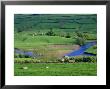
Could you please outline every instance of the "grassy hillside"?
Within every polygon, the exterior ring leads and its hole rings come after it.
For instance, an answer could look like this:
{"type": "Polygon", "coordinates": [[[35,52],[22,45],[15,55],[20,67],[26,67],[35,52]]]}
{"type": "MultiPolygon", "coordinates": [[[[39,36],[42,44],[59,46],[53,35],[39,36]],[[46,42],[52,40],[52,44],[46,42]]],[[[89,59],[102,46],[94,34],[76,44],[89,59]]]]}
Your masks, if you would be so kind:
{"type": "Polygon", "coordinates": [[[87,32],[95,32],[96,34],[96,30],[97,26],[96,27],[97,19],[97,15],[95,14],[89,14],[91,15],[87,14],[88,15],[84,14],[81,15],[79,14],[74,15],[76,14],[15,14],[14,17],[14,25],[15,31],[41,31],[41,30],[45,32],[47,30],[52,29],[57,32],[72,32],[78,30],[78,31],[87,32]]]}

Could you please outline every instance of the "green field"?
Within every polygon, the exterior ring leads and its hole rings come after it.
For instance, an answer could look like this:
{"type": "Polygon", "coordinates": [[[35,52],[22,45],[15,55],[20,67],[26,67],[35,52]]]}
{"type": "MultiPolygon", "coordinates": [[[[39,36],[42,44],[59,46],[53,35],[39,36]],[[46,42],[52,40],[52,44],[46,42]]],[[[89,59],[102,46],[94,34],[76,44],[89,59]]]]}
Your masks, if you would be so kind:
{"type": "Polygon", "coordinates": [[[64,63],[66,64],[62,63],[43,63],[29,64],[31,63],[21,64],[15,63],[14,67],[15,69],[15,76],[96,76],[97,74],[97,67],[96,63],[64,63]],[[27,67],[29,69],[23,69],[23,67],[27,67]]]}
{"type": "Polygon", "coordinates": [[[73,44],[74,43],[74,39],[70,38],[66,38],[57,36],[53,36],[49,37],[50,36],[33,36],[35,37],[31,36],[25,35],[20,34],[22,35],[18,34],[20,35],[16,36],[15,41],[15,47],[18,48],[34,48],[38,46],[55,44],[73,44]],[[26,40],[23,40],[24,39],[26,40]]]}
{"type": "Polygon", "coordinates": [[[90,53],[97,54],[97,46],[95,46],[97,45],[93,46],[86,50],[86,52],[90,53]]]}

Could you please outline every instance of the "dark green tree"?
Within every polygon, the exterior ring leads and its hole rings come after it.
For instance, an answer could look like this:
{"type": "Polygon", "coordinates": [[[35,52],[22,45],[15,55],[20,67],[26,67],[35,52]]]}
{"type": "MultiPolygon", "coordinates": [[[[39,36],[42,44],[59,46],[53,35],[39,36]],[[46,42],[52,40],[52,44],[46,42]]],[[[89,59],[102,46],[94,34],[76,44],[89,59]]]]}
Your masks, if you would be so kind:
{"type": "Polygon", "coordinates": [[[81,46],[85,44],[86,40],[80,37],[76,38],[76,44],[77,44],[81,46]]]}
{"type": "Polygon", "coordinates": [[[46,34],[46,35],[51,36],[55,36],[55,34],[51,28],[46,34]]]}
{"type": "Polygon", "coordinates": [[[67,33],[65,37],[68,38],[70,38],[70,36],[71,38],[70,33],[67,33]]]}
{"type": "Polygon", "coordinates": [[[76,31],[75,33],[76,35],[75,39],[76,37],[76,44],[80,45],[80,46],[85,44],[86,42],[86,37],[84,33],[76,31]]]}

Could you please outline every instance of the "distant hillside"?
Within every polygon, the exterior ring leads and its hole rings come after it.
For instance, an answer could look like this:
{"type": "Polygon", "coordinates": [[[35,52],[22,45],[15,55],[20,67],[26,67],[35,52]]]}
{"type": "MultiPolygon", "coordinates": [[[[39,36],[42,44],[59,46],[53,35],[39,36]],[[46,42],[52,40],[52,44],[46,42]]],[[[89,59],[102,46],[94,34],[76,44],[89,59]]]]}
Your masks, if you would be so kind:
{"type": "Polygon", "coordinates": [[[62,31],[69,32],[79,30],[77,31],[89,32],[87,31],[91,32],[95,32],[96,34],[97,22],[97,15],[95,14],[15,14],[14,17],[14,25],[15,31],[42,31],[40,30],[44,31],[50,29],[52,29],[58,31],[62,31]]]}

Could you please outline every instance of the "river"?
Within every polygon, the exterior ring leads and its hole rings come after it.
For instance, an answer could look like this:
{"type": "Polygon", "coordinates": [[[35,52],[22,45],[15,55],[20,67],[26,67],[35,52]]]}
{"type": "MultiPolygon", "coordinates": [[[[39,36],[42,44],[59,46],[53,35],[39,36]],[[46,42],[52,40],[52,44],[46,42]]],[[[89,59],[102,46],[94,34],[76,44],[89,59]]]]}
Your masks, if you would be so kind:
{"type": "Polygon", "coordinates": [[[64,55],[65,56],[70,56],[68,57],[75,56],[83,55],[90,56],[97,56],[94,54],[85,52],[86,50],[92,46],[96,45],[98,43],[95,41],[91,42],[88,42],[84,45],[79,48],[79,49],[74,51],[74,50],[71,52],[64,55]]]}

